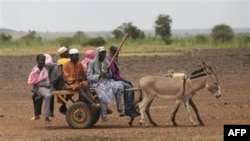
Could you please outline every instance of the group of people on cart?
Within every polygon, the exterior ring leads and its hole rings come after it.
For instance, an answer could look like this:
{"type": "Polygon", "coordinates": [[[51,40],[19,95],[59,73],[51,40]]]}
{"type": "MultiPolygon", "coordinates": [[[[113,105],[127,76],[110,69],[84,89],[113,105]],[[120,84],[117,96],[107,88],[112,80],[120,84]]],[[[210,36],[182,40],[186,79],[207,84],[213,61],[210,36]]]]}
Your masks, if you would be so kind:
{"type": "MultiPolygon", "coordinates": [[[[32,120],[40,119],[42,101],[44,103],[45,125],[50,128],[51,117],[53,117],[54,103],[54,97],[52,93],[55,90],[63,90],[65,86],[69,86],[73,91],[77,91],[79,94],[79,100],[87,101],[92,106],[90,107],[100,108],[100,114],[103,122],[108,121],[107,113],[108,114],[113,112],[108,107],[108,105],[115,97],[117,105],[117,109],[121,117],[124,116],[136,117],[140,114],[135,109],[133,105],[134,99],[134,91],[125,91],[125,90],[133,87],[132,83],[121,76],[119,70],[118,64],[119,48],[115,46],[111,46],[109,49],[110,54],[107,57],[107,52],[105,47],[101,46],[96,48],[96,50],[87,50],[84,55],[85,59],[79,62],[80,54],[77,48],[71,48],[71,49],[64,47],[59,48],[58,51],[60,58],[57,63],[53,63],[52,58],[49,54],[38,54],[36,57],[36,64],[31,71],[28,78],[28,84],[33,86],[33,99],[35,115],[32,120]],[[94,89],[100,101],[100,104],[92,100],[89,88],[94,89]]],[[[66,105],[63,101],[59,110],[62,114],[66,114],[67,109],[66,105]]],[[[66,96],[65,98],[67,101],[70,97],[66,96]]],[[[59,98],[57,101],[60,102],[59,98]]]]}

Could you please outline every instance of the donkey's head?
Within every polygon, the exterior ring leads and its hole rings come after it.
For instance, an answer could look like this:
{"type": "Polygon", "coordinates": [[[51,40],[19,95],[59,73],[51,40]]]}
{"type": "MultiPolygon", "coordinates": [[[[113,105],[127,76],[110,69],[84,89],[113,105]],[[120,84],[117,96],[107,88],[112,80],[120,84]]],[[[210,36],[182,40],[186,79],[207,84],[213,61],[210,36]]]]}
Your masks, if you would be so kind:
{"type": "Polygon", "coordinates": [[[204,72],[205,72],[207,76],[209,76],[208,80],[206,82],[205,86],[209,92],[211,92],[216,98],[220,98],[221,96],[220,86],[219,83],[218,79],[216,75],[213,71],[211,66],[208,66],[204,64],[204,72]]]}

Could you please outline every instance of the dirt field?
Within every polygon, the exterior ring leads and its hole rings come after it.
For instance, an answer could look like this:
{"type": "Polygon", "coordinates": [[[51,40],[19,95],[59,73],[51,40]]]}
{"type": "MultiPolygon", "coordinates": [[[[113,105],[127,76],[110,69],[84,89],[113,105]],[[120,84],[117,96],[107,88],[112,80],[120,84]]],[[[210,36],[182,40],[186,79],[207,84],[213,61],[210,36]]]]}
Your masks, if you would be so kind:
{"type": "MultiPolygon", "coordinates": [[[[241,48],[239,49],[229,49],[206,51],[195,51],[184,55],[170,56],[144,56],[120,57],[120,65],[122,74],[137,86],[140,78],[145,75],[161,75],[165,72],[170,69],[178,71],[184,70],[189,74],[194,70],[200,67],[203,61],[212,66],[219,78],[223,96],[219,99],[215,99],[207,90],[203,89],[193,98],[198,108],[205,125],[193,127],[189,122],[185,108],[182,104],[176,118],[176,122],[180,125],[176,127],[165,127],[166,120],[175,101],[155,99],[150,110],[152,117],[159,126],[157,127],[144,128],[139,125],[139,118],[135,119],[133,128],[128,125],[129,117],[119,117],[115,107],[115,100],[108,106],[115,112],[109,116],[109,121],[104,123],[100,120],[94,126],[89,129],[72,129],[68,127],[64,115],[60,114],[58,110],[59,104],[55,102],[55,116],[52,120],[52,127],[49,129],[45,128],[44,121],[44,113],[41,114],[42,119],[35,121],[29,120],[33,115],[33,107],[31,97],[31,87],[26,84],[27,80],[28,74],[35,63],[35,56],[0,56],[0,141],[17,140],[37,140],[96,140],[133,140],[137,141],[152,140],[157,141],[174,140],[207,140],[212,141],[219,140],[223,140],[223,124],[250,124],[250,48],[241,48]]],[[[57,56],[52,56],[56,60],[57,56]]]]}

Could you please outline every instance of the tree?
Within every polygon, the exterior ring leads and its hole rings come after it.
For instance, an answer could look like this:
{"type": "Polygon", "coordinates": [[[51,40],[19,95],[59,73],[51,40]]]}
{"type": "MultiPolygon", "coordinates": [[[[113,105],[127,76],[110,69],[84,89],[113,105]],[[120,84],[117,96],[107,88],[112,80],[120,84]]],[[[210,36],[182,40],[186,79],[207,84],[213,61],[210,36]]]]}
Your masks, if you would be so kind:
{"type": "Polygon", "coordinates": [[[116,39],[121,39],[122,38],[124,33],[121,29],[118,28],[114,30],[113,31],[112,33],[116,39]]]}
{"type": "Polygon", "coordinates": [[[73,44],[73,38],[67,37],[61,37],[57,39],[60,45],[60,46],[64,46],[68,48],[69,48],[69,46],[73,44]]]}
{"type": "Polygon", "coordinates": [[[223,24],[218,25],[214,26],[212,30],[211,35],[214,40],[214,41],[218,42],[216,41],[223,41],[221,42],[230,41],[234,38],[234,33],[231,27],[227,25],[223,24]]]}
{"type": "Polygon", "coordinates": [[[122,26],[117,27],[115,30],[113,30],[112,34],[116,35],[114,36],[118,38],[118,37],[121,38],[122,36],[120,35],[125,35],[123,34],[128,33],[130,37],[130,38],[135,39],[144,39],[145,37],[145,36],[144,32],[139,29],[130,22],[128,23],[123,23],[122,26]]]}
{"type": "Polygon", "coordinates": [[[6,35],[5,33],[1,33],[0,36],[0,42],[3,41],[4,42],[9,41],[13,38],[12,37],[11,35],[6,35]]]}
{"type": "Polygon", "coordinates": [[[195,37],[195,41],[198,43],[203,43],[207,42],[207,39],[205,35],[201,34],[197,34],[195,37]]]}
{"type": "Polygon", "coordinates": [[[171,42],[171,38],[170,40],[171,34],[171,25],[169,25],[173,22],[172,21],[169,15],[160,14],[157,18],[155,22],[155,34],[161,37],[163,41],[167,44],[170,44],[171,42]]]}
{"type": "Polygon", "coordinates": [[[103,37],[95,37],[97,38],[93,38],[89,40],[86,44],[82,44],[82,46],[89,45],[99,47],[97,46],[101,46],[105,44],[106,42],[103,37]]]}
{"type": "Polygon", "coordinates": [[[85,39],[86,38],[84,32],[78,31],[74,34],[73,38],[75,42],[76,43],[80,43],[81,44],[85,39]]]}
{"type": "Polygon", "coordinates": [[[36,32],[34,31],[29,31],[29,33],[21,37],[21,40],[32,41],[40,41],[42,38],[38,36],[36,38],[36,32]]]}

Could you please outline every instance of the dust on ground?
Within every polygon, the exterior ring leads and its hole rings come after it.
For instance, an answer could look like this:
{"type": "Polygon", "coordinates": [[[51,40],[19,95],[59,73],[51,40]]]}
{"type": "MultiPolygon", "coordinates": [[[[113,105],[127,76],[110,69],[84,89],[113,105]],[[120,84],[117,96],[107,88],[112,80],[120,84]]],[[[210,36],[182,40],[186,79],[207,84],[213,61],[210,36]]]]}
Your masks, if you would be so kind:
{"type": "MultiPolygon", "coordinates": [[[[49,129],[45,128],[43,118],[37,121],[31,121],[30,119],[33,115],[33,107],[31,97],[31,87],[27,85],[27,78],[29,73],[35,62],[35,56],[0,56],[0,126],[0,140],[66,140],[160,140],[212,140],[223,140],[223,124],[250,124],[250,89],[249,85],[250,75],[250,48],[240,48],[238,49],[224,49],[214,50],[194,51],[184,55],[162,56],[157,55],[145,56],[138,56],[120,57],[120,70],[124,77],[131,81],[137,88],[140,77],[147,75],[162,75],[169,70],[181,71],[184,70],[188,75],[194,70],[201,67],[202,62],[205,62],[213,67],[214,72],[218,75],[222,91],[222,97],[216,100],[208,91],[204,89],[198,92],[193,99],[197,106],[204,122],[206,126],[192,126],[188,119],[186,110],[182,104],[178,113],[177,112],[176,120],[179,126],[175,127],[172,126],[168,127],[165,126],[166,120],[175,101],[167,100],[155,99],[151,107],[150,113],[153,119],[159,126],[155,127],[146,128],[139,125],[139,118],[136,118],[132,127],[128,125],[129,117],[119,117],[116,111],[115,100],[108,106],[115,112],[109,116],[109,121],[104,123],[100,120],[92,127],[88,129],[71,129],[66,122],[65,116],[59,113],[58,109],[60,105],[55,100],[55,116],[52,120],[52,127],[49,129]]],[[[57,56],[52,56],[56,60],[57,56]]],[[[45,115],[42,113],[41,118],[45,115]]]]}

